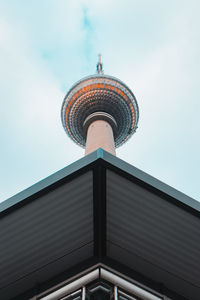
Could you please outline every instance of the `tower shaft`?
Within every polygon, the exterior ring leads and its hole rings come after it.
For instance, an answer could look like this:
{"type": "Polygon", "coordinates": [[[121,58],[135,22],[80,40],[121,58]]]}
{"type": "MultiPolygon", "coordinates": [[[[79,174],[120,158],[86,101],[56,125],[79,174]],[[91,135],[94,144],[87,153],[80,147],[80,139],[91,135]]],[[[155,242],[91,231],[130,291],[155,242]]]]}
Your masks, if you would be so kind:
{"type": "Polygon", "coordinates": [[[103,120],[96,120],[90,124],[87,131],[85,154],[86,155],[98,149],[99,148],[101,148],[109,152],[114,155],[116,155],[115,148],[113,130],[111,126],[107,121],[103,120]]]}

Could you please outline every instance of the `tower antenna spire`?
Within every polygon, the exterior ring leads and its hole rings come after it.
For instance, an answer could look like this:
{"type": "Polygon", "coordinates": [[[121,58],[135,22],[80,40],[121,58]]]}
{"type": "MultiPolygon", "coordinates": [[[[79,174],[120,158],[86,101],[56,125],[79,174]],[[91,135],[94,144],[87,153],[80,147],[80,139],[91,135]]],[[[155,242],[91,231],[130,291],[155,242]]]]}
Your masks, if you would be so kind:
{"type": "Polygon", "coordinates": [[[99,74],[103,74],[103,65],[101,61],[101,54],[99,54],[98,57],[97,69],[97,73],[99,74]]]}

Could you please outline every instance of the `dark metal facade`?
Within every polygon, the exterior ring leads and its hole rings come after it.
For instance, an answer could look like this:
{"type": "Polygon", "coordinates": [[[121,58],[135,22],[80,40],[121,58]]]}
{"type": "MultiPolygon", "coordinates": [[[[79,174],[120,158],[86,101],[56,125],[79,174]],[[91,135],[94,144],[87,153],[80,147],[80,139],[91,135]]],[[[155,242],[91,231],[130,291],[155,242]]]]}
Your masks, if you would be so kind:
{"type": "Polygon", "coordinates": [[[172,299],[181,299],[198,300],[200,292],[200,234],[200,204],[194,200],[155,179],[103,150],[99,149],[66,168],[56,173],[27,190],[0,204],[0,264],[1,268],[0,289],[0,299],[28,299],[63,281],[80,272],[99,263],[103,264],[131,278],[172,299]]]}
{"type": "Polygon", "coordinates": [[[120,80],[110,76],[100,74],[100,75],[89,76],[83,79],[74,85],[67,94],[63,102],[61,113],[62,124],[66,132],[72,140],[84,148],[86,141],[86,136],[83,129],[83,124],[88,116],[96,112],[103,112],[107,113],[113,117],[117,124],[117,130],[114,138],[116,147],[118,147],[129,139],[134,132],[136,131],[139,118],[139,111],[136,99],[131,90],[120,80]]]}
{"type": "Polygon", "coordinates": [[[141,269],[153,279],[162,282],[167,282],[168,287],[175,290],[179,293],[184,293],[190,300],[191,292],[189,286],[193,285],[193,295],[198,295],[200,284],[200,222],[199,218],[192,215],[188,212],[168,201],[165,196],[161,197],[155,193],[145,189],[141,186],[115,173],[108,170],[107,173],[107,242],[108,250],[107,255],[116,260],[118,260],[139,272],[141,269]]]}
{"type": "Polygon", "coordinates": [[[55,189],[51,189],[45,194],[15,210],[3,216],[0,221],[0,299],[10,299],[13,294],[21,292],[25,289],[29,289],[33,287],[33,281],[35,283],[47,280],[59,273],[88,258],[93,255],[93,193],[92,172],[90,171],[65,184],[63,184],[55,189]]]}

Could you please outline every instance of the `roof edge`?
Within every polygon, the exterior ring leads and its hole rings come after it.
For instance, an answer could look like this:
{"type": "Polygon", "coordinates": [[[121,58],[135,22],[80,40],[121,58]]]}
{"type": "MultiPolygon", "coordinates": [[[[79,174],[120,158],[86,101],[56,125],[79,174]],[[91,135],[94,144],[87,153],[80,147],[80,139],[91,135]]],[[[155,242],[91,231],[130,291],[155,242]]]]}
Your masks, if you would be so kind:
{"type": "Polygon", "coordinates": [[[154,177],[150,175],[128,163],[123,160],[120,159],[101,149],[104,153],[103,154],[103,159],[110,164],[113,165],[119,169],[132,176],[133,176],[143,182],[154,188],[171,197],[177,200],[183,204],[188,206],[197,211],[200,212],[200,202],[174,188],[154,177]]]}
{"type": "Polygon", "coordinates": [[[30,197],[46,188],[70,175],[79,170],[89,165],[94,162],[98,159],[100,158],[104,159],[104,150],[100,148],[98,150],[93,152],[86,156],[76,161],[60,170],[49,176],[36,183],[24,190],[14,195],[0,203],[0,213],[1,213],[17,204],[30,197]]]}
{"type": "Polygon", "coordinates": [[[24,200],[28,198],[61,180],[70,175],[88,166],[96,161],[100,159],[104,161],[127,174],[134,177],[157,190],[158,190],[185,205],[191,208],[197,212],[200,212],[200,202],[190,197],[166,184],[152,176],[142,171],[128,163],[109,153],[101,148],[80,159],[42,180],[15,195],[0,203],[0,213],[1,213],[14,206],[20,203],[24,200]]]}

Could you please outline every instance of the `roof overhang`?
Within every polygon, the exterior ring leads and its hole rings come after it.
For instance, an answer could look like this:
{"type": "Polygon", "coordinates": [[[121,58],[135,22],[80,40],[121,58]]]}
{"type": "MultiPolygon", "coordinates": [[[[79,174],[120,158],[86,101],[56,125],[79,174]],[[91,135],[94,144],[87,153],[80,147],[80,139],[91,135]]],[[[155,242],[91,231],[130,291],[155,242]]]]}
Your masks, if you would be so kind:
{"type": "Polygon", "coordinates": [[[196,201],[172,188],[121,160],[102,150],[101,148],[94,152],[0,204],[0,234],[1,238],[0,249],[0,263],[1,267],[0,294],[0,299],[25,299],[32,297],[88,268],[100,263],[117,271],[153,289],[157,292],[175,299],[199,299],[200,289],[200,225],[199,218],[200,204],[196,201]]]}

